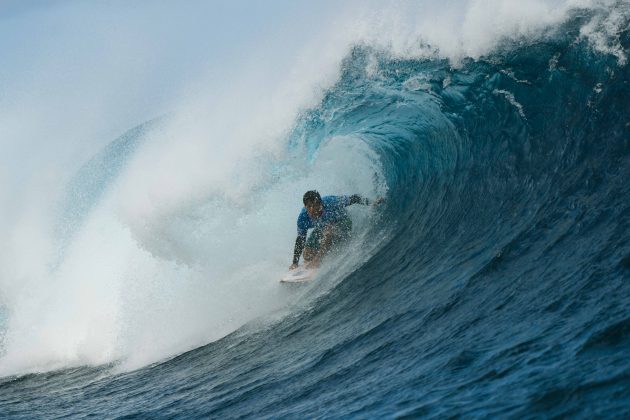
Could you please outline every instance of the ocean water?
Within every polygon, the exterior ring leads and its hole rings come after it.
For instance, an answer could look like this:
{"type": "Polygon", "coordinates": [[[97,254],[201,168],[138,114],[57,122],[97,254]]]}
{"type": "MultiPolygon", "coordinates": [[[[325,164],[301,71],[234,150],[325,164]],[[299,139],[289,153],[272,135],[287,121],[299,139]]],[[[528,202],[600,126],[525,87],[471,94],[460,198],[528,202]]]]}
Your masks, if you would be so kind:
{"type": "MultiPolygon", "coordinates": [[[[51,76],[25,96],[7,94],[0,111],[10,139],[0,143],[8,151],[0,175],[7,179],[0,191],[4,238],[0,274],[0,418],[196,418],[441,418],[445,417],[502,418],[621,418],[630,415],[630,119],[630,5],[627,1],[571,2],[461,2],[379,3],[345,8],[274,5],[275,9],[293,8],[277,19],[298,25],[306,14],[323,25],[294,39],[256,34],[253,51],[245,36],[223,40],[235,51],[250,51],[234,75],[220,61],[208,77],[185,72],[171,93],[157,92],[161,79],[154,75],[137,91],[135,48],[119,57],[134,84],[124,105],[98,89],[83,102],[73,102],[83,118],[72,129],[40,119],[27,131],[25,115],[43,115],[24,105],[62,92],[44,89],[53,80],[92,87],[92,77],[51,76]],[[359,194],[387,199],[380,207],[351,206],[355,235],[346,250],[328,259],[312,283],[288,286],[277,282],[290,264],[301,195],[314,187],[324,194],[359,194]],[[28,161],[23,150],[34,145],[42,150],[28,161]],[[270,65],[263,57],[283,47],[270,65]]],[[[33,20],[94,18],[86,7],[60,1],[31,15],[4,19],[17,27],[33,20]]],[[[120,5],[100,11],[125,30],[143,23],[145,9],[120,5]]],[[[199,4],[172,19],[220,14],[199,4]]],[[[172,9],[150,9],[158,24],[171,18],[172,9]]],[[[80,41],[71,34],[61,44],[80,49],[80,41]]],[[[72,55],[54,43],[51,51],[72,55]]],[[[147,39],[133,40],[143,52],[147,39]]],[[[96,38],[116,39],[108,30],[96,38]]],[[[247,14],[265,7],[246,5],[247,14]]],[[[27,67],[15,54],[15,68],[27,67]]],[[[176,70],[155,70],[166,78],[176,70]]],[[[54,64],[51,69],[63,74],[64,65],[54,64]]],[[[54,114],[65,123],[65,108],[54,114]]],[[[189,51],[205,55],[195,43],[189,51]]]]}

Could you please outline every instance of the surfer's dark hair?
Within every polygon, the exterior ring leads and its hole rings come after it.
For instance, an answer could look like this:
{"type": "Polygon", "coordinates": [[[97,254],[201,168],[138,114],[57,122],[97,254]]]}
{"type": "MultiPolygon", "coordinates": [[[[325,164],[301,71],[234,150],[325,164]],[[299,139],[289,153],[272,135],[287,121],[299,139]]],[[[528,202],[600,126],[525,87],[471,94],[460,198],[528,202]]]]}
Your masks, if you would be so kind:
{"type": "Polygon", "coordinates": [[[316,201],[321,202],[321,197],[318,191],[314,190],[310,190],[305,193],[303,197],[303,201],[304,205],[308,205],[306,204],[309,203],[316,201]]]}

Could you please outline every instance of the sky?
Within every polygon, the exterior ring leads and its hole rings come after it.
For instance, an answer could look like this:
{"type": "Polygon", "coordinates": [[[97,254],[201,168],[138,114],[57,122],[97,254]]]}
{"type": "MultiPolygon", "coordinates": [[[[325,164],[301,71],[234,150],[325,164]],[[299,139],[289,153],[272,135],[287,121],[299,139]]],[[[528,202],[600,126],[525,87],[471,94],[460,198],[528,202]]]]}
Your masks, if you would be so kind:
{"type": "Polygon", "coordinates": [[[260,83],[274,83],[274,71],[287,66],[295,51],[328,22],[326,15],[335,3],[331,1],[310,2],[306,1],[188,1],[184,3],[172,1],[75,1],[65,0],[33,1],[8,0],[0,3],[0,49],[3,53],[3,64],[0,69],[0,147],[3,151],[0,161],[5,170],[21,183],[33,167],[41,168],[51,162],[71,167],[85,160],[101,147],[135,125],[179,108],[185,98],[203,91],[210,97],[215,90],[227,90],[241,78],[259,71],[266,72],[260,83]]]}

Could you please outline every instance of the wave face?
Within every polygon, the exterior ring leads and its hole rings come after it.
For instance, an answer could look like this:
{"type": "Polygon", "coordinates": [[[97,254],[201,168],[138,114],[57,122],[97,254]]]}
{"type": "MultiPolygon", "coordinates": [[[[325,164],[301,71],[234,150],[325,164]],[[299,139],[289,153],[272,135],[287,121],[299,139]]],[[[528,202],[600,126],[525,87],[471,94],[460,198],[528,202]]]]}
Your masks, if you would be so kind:
{"type": "MultiPolygon", "coordinates": [[[[565,416],[619,417],[630,412],[630,249],[630,71],[624,60],[630,46],[627,17],[605,49],[595,48],[583,31],[597,21],[595,12],[579,10],[539,40],[504,41],[489,55],[454,63],[441,57],[407,58],[367,44],[355,46],[343,61],[338,82],[326,91],[321,103],[299,116],[287,138],[287,158],[264,167],[271,175],[257,191],[267,197],[279,196],[295,174],[291,159],[303,158],[302,165],[324,162],[320,176],[333,168],[352,167],[353,152],[361,154],[369,186],[349,176],[344,188],[356,187],[372,195],[386,192],[387,201],[378,214],[365,217],[357,247],[340,258],[354,261],[336,277],[337,268],[329,265],[319,285],[285,291],[281,302],[251,316],[243,326],[211,343],[139,369],[121,373],[115,366],[67,367],[48,373],[11,376],[0,382],[0,409],[6,416],[27,417],[38,415],[269,417],[439,417],[455,415],[482,417],[565,416]],[[344,146],[330,152],[331,142],[344,146]]],[[[150,252],[182,262],[182,256],[157,243],[150,252]]],[[[615,5],[621,16],[627,5],[615,5]]]]}

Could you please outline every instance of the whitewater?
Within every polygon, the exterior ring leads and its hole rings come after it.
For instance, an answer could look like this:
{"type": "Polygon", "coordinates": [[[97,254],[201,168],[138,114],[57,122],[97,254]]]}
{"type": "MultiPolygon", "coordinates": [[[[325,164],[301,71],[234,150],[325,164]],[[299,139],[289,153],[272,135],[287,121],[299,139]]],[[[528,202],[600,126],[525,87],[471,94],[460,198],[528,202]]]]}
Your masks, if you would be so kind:
{"type": "Polygon", "coordinates": [[[69,417],[239,417],[288,418],[353,417],[624,417],[630,415],[630,190],[626,180],[630,177],[630,2],[606,0],[313,2],[115,2],[91,3],[63,0],[47,2],[8,2],[0,12],[0,47],[4,56],[0,79],[0,418],[69,417]],[[313,188],[324,194],[356,194],[387,199],[381,207],[352,206],[353,236],[348,248],[326,260],[315,281],[304,285],[284,285],[277,282],[290,266],[302,194],[313,188]]]}

